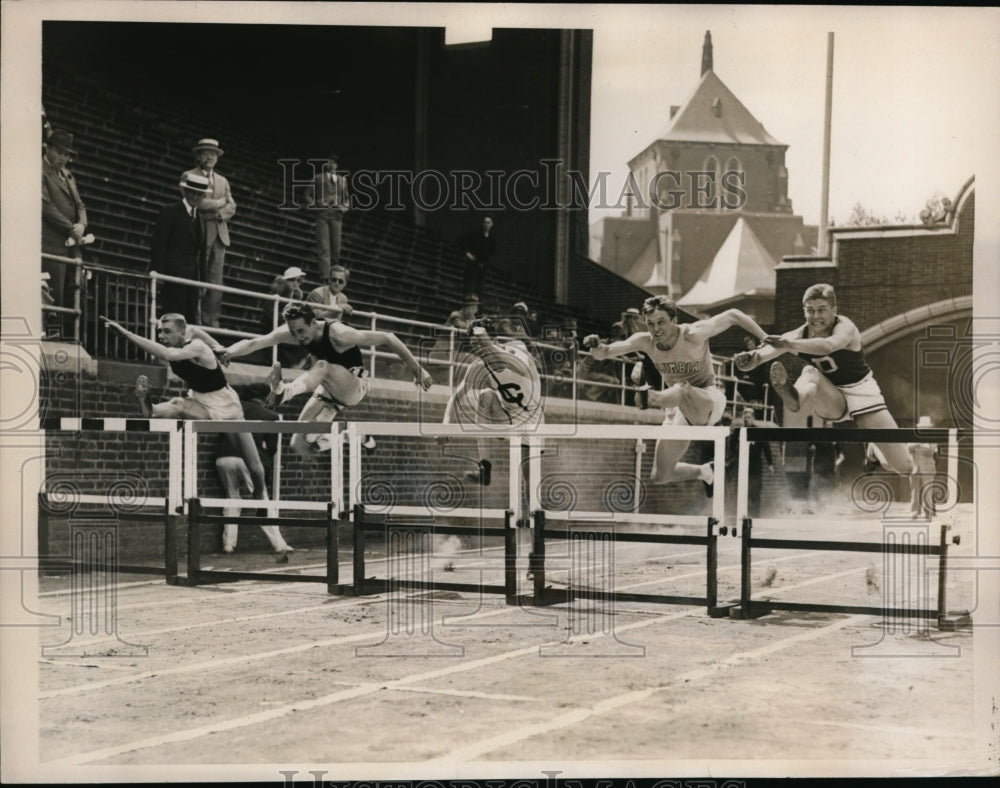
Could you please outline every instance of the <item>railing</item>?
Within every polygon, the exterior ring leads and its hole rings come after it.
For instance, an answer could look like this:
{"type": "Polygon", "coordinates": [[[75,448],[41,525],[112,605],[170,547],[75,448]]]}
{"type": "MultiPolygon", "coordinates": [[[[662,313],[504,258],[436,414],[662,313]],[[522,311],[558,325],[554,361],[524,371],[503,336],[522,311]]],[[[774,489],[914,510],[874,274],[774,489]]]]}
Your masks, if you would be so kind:
{"type": "MultiPolygon", "coordinates": [[[[78,266],[80,286],[74,293],[76,308],[44,306],[45,311],[74,315],[74,338],[82,341],[94,355],[136,361],[146,360],[146,354],[116,332],[106,332],[100,317],[108,317],[135,332],[156,340],[158,283],[167,282],[219,292],[244,299],[272,303],[272,328],[278,328],[283,305],[301,300],[156,273],[140,274],[107,268],[73,259],[44,255],[50,259],[78,266]]],[[[444,369],[447,373],[446,385],[452,389],[469,362],[457,357],[462,331],[454,327],[374,312],[354,310],[347,320],[364,322],[365,329],[393,331],[411,346],[416,342],[419,346],[414,354],[429,371],[444,369]]],[[[593,380],[579,374],[580,359],[588,353],[577,348],[574,340],[558,343],[531,340],[541,357],[541,376],[546,396],[576,400],[584,387],[604,388],[614,393],[613,403],[628,406],[638,388],[631,384],[629,361],[614,360],[618,368],[617,381],[593,380]]],[[[747,402],[735,399],[740,386],[752,385],[733,374],[732,360],[715,357],[713,361],[717,381],[733,384],[734,396],[727,401],[727,409],[736,418],[737,409],[747,402]]],[[[371,378],[379,378],[377,362],[381,360],[391,369],[398,358],[394,353],[371,349],[363,351],[371,378]]],[[[256,333],[234,329],[198,326],[213,336],[235,340],[260,336],[256,333]]],[[[773,419],[773,406],[768,403],[768,390],[766,386],[764,403],[752,403],[766,422],[773,419]]],[[[339,315],[343,312],[339,307],[310,304],[316,311],[339,315]]],[[[278,348],[272,349],[272,363],[277,360],[278,348]]]]}
{"type": "MultiPolygon", "coordinates": [[[[81,260],[69,257],[42,253],[42,259],[73,266],[75,270],[72,289],[72,307],[67,307],[60,304],[42,304],[43,318],[48,315],[72,315],[73,317],[69,334],[74,342],[79,342],[81,317],[83,313],[83,307],[81,294],[84,287],[81,281],[83,266],[81,260]]],[[[65,333],[63,324],[57,330],[58,338],[62,338],[65,333]]],[[[49,334],[47,325],[44,333],[49,334]]],[[[43,319],[43,326],[49,321],[43,319]]]]}

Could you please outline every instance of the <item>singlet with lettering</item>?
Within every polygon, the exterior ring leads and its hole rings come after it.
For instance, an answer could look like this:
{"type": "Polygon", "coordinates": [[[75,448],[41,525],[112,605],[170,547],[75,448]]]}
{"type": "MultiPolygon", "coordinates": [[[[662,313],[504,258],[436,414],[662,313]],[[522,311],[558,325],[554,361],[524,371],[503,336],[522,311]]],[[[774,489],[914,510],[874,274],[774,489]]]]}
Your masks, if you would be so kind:
{"type": "MultiPolygon", "coordinates": [[[[863,350],[856,351],[845,349],[839,349],[827,355],[818,355],[799,352],[798,355],[813,365],[836,386],[850,385],[858,382],[872,372],[866,362],[863,350]]],[[[809,338],[808,324],[801,326],[800,333],[803,338],[809,338]]],[[[838,315],[834,321],[834,328],[840,319],[838,315]]]]}
{"type": "Polygon", "coordinates": [[[488,388],[497,392],[503,409],[512,425],[519,426],[535,421],[542,416],[542,384],[537,364],[525,345],[517,340],[500,345],[494,345],[495,352],[487,353],[469,368],[467,388],[472,391],[488,388]]]}
{"type": "Polygon", "coordinates": [[[324,321],[324,327],[320,337],[304,345],[309,352],[317,358],[346,368],[360,377],[364,371],[364,361],[360,348],[355,345],[341,353],[333,346],[329,336],[330,327],[335,324],[329,321],[324,321]]]}
{"type": "Polygon", "coordinates": [[[191,358],[169,362],[172,371],[185,382],[191,390],[201,393],[210,393],[227,387],[227,382],[221,367],[218,363],[215,368],[211,369],[195,363],[191,358]]]}
{"type": "Polygon", "coordinates": [[[650,334],[649,349],[644,351],[660,373],[666,385],[673,385],[680,382],[687,382],[693,386],[703,388],[715,385],[715,374],[708,342],[697,343],[689,340],[688,335],[689,328],[685,325],[677,325],[680,333],[674,345],[668,350],[660,349],[650,334]]]}

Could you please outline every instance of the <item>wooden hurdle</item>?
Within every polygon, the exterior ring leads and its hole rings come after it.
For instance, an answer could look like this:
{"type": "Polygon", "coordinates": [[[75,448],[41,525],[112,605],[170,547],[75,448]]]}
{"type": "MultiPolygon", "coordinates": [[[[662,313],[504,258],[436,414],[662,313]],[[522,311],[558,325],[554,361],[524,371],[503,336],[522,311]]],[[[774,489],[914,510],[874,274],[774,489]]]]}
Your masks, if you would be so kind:
{"type": "MultiPolygon", "coordinates": [[[[957,627],[971,625],[971,618],[967,611],[949,612],[946,608],[946,578],[948,551],[948,525],[941,525],[939,544],[930,544],[918,532],[915,544],[911,534],[900,533],[909,523],[899,522],[887,542],[857,542],[818,540],[757,538],[753,536],[754,519],[748,516],[749,445],[755,441],[781,441],[905,443],[912,442],[948,443],[948,503],[955,504],[957,467],[957,441],[970,433],[955,429],[883,429],[740,428],[737,519],[741,524],[741,590],[739,604],[729,608],[732,618],[756,618],[777,610],[790,611],[882,615],[886,620],[934,619],[941,630],[953,630],[957,627]],[[771,549],[880,553],[887,569],[894,570],[893,556],[937,556],[939,560],[938,603],[935,608],[892,607],[886,602],[878,606],[788,602],[777,600],[757,601],[753,599],[751,579],[753,547],[771,549]]],[[[958,537],[952,537],[952,543],[958,544],[958,537]]]]}
{"type": "MultiPolygon", "coordinates": [[[[162,514],[130,512],[126,517],[130,523],[164,523],[164,563],[161,567],[119,562],[115,556],[117,571],[133,574],[152,574],[164,576],[167,584],[174,585],[178,583],[178,562],[175,535],[181,519],[182,505],[182,493],[181,460],[183,449],[181,421],[169,419],[93,418],[52,417],[40,420],[40,429],[46,433],[113,432],[138,433],[162,433],[168,435],[168,488],[166,497],[150,496],[133,506],[162,507],[162,514]]],[[[65,507],[53,499],[66,495],[47,474],[43,474],[43,487],[38,496],[39,546],[48,546],[50,521],[53,512],[65,507]]],[[[108,494],[85,493],[71,493],[74,504],[101,505],[114,509],[108,494]]],[[[39,567],[46,570],[71,570],[74,564],[73,555],[60,558],[44,557],[39,560],[39,567]]]]}

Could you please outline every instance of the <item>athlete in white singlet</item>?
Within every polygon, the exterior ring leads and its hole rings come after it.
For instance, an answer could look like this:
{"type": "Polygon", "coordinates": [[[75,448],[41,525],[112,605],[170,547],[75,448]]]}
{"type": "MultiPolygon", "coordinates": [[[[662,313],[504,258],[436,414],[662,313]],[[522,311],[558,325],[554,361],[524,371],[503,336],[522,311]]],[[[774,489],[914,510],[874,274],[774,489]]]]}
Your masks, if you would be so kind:
{"type": "MultiPolygon", "coordinates": [[[[542,383],[537,363],[524,342],[515,338],[497,342],[491,339],[484,325],[478,322],[470,328],[467,350],[477,357],[470,365],[446,406],[443,423],[471,425],[497,431],[498,436],[513,427],[520,430],[536,428],[544,423],[542,383]]],[[[489,485],[492,464],[488,457],[487,439],[479,438],[479,473],[467,476],[470,480],[489,485]]],[[[501,334],[510,334],[511,326],[503,321],[497,326],[501,334]]]]}
{"type": "MultiPolygon", "coordinates": [[[[638,352],[647,355],[662,377],[664,388],[658,391],[652,389],[648,394],[648,406],[668,409],[664,423],[668,425],[712,425],[718,422],[725,408],[725,394],[716,384],[709,343],[709,339],[737,324],[761,340],[767,334],[748,316],[738,309],[730,309],[715,316],[688,324],[678,324],[676,306],[667,296],[653,296],[645,301],[642,309],[648,331],[636,333],[624,340],[603,344],[596,335],[585,337],[584,344],[596,359],[616,358],[638,352]]],[[[658,484],[697,479],[703,481],[710,495],[714,479],[713,462],[698,465],[679,462],[690,442],[663,438],[656,442],[651,480],[658,484]]]]}

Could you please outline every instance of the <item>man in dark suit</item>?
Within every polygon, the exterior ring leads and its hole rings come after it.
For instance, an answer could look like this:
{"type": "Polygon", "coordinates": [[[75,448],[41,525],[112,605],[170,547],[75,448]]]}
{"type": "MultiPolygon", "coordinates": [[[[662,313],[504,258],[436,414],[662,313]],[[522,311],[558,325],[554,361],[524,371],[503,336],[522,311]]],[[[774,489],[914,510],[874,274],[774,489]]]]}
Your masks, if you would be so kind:
{"type": "MultiPolygon", "coordinates": [[[[52,131],[48,138],[42,164],[42,253],[81,259],[80,248],[87,226],[87,214],[73,175],[65,167],[76,153],[73,149],[73,134],[57,129],[52,131]]],[[[49,287],[55,306],[72,306],[72,288],[76,283],[77,267],[42,259],[42,271],[49,274],[49,287]]]]}
{"type": "MultiPolygon", "coordinates": [[[[222,285],[226,250],[230,245],[228,221],[233,218],[237,207],[232,195],[228,179],[214,170],[218,160],[224,153],[215,139],[200,139],[193,149],[196,159],[197,167],[185,173],[203,175],[209,180],[210,190],[198,208],[203,234],[205,268],[203,281],[213,284],[222,285]]],[[[222,292],[206,288],[201,304],[202,312],[202,321],[206,326],[217,327],[222,303],[222,292]]]]}
{"type": "MultiPolygon", "coordinates": [[[[198,207],[210,189],[209,180],[202,175],[190,172],[183,174],[180,184],[183,199],[163,206],[156,222],[151,241],[151,269],[158,273],[197,281],[201,279],[204,247],[198,207]]],[[[190,323],[199,323],[199,290],[197,286],[165,282],[158,287],[157,310],[159,314],[174,313],[182,314],[190,323]]]]}
{"type": "Polygon", "coordinates": [[[465,294],[476,294],[482,302],[484,295],[482,291],[486,269],[496,250],[496,240],[492,234],[493,220],[491,216],[484,216],[480,227],[462,237],[459,244],[465,260],[465,267],[463,281],[465,294]]]}

